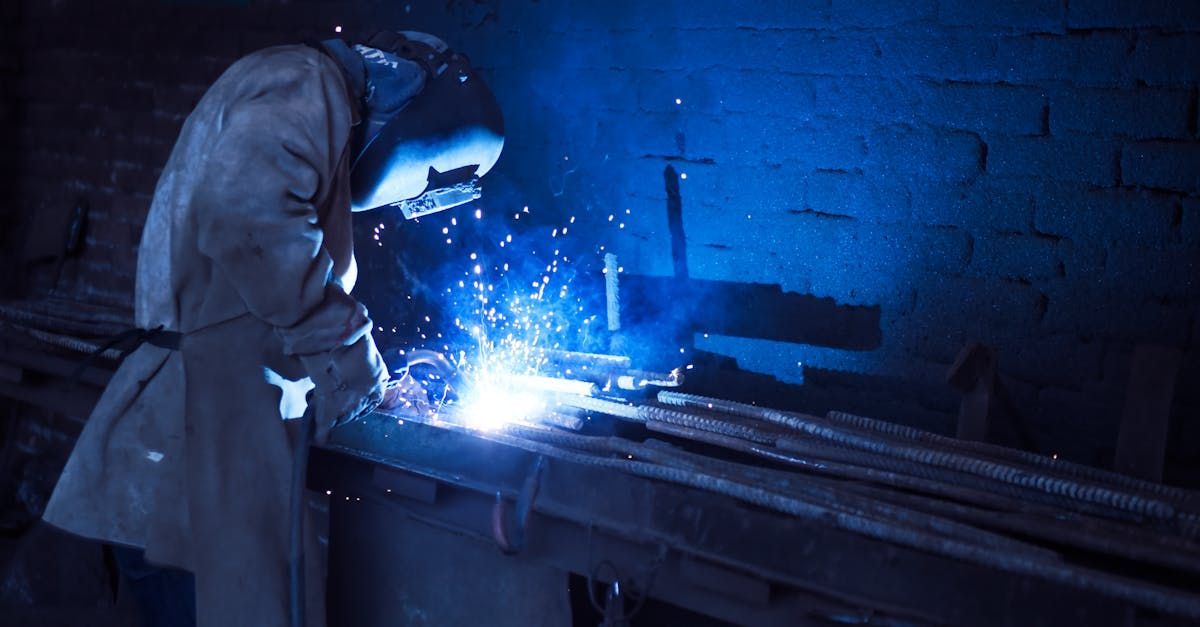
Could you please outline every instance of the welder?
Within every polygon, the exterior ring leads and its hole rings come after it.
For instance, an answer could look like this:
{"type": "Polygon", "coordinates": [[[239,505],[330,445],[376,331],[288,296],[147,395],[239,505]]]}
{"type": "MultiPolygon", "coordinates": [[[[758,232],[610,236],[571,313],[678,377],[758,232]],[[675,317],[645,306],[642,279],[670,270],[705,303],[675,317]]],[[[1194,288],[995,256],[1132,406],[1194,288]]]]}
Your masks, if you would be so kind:
{"type": "MultiPolygon", "coordinates": [[[[467,58],[428,34],[385,31],[356,46],[337,40],[269,48],[238,60],[213,84],[187,119],[157,185],[139,249],[135,306],[139,345],[122,363],[85,426],[43,518],[66,531],[113,544],[118,563],[134,582],[147,624],[268,627],[289,624],[289,500],[293,462],[306,454],[294,433],[310,423],[319,443],[333,427],[419,392],[410,380],[391,381],[371,335],[372,324],[364,307],[349,295],[356,273],[351,240],[351,212],[388,206],[414,218],[478,198],[478,180],[497,162],[503,143],[502,119],[496,101],[467,58]],[[154,591],[181,588],[178,596],[154,591]]],[[[310,523],[305,544],[307,625],[324,624],[323,576],[310,523]]]]}

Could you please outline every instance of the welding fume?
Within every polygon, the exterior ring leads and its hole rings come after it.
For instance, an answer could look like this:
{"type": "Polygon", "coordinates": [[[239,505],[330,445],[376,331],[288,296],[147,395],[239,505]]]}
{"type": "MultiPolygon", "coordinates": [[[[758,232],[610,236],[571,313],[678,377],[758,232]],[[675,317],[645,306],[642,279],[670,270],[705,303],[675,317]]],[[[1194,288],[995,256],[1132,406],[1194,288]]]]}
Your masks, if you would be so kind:
{"type": "Polygon", "coordinates": [[[138,329],[122,335],[128,353],[89,419],[46,509],[44,520],[71,533],[107,542],[133,586],[159,590],[141,611],[147,625],[324,625],[323,572],[312,524],[302,524],[306,508],[293,494],[303,481],[308,436],[322,442],[332,428],[380,407],[396,406],[425,396],[426,390],[409,376],[392,380],[373,340],[367,310],[350,295],[357,275],[351,236],[351,211],[397,210],[410,219],[457,206],[480,197],[479,179],[497,162],[504,143],[503,119],[495,99],[468,59],[431,34],[383,31],[361,43],[333,40],[268,48],[239,59],[217,79],[187,119],[157,185],[139,249],[135,306],[138,329]]]}

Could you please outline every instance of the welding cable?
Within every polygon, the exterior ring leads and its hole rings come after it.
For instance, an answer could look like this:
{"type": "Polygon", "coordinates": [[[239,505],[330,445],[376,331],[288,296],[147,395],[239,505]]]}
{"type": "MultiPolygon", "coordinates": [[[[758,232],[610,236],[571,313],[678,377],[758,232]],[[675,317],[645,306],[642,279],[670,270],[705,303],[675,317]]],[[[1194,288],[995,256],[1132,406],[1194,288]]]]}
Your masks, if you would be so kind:
{"type": "Polygon", "coordinates": [[[304,512],[307,505],[307,464],[310,446],[314,435],[316,420],[312,404],[308,406],[301,420],[296,438],[292,469],[289,518],[288,566],[289,588],[289,626],[294,627],[306,627],[306,595],[304,545],[304,512]]]}
{"type": "MultiPolygon", "coordinates": [[[[900,493],[873,488],[866,495],[877,499],[882,492],[889,498],[925,501],[928,507],[942,514],[1062,544],[1112,554],[1200,575],[1200,545],[1173,536],[1149,533],[1137,526],[1119,524],[1096,518],[1060,520],[1062,511],[1044,507],[1030,513],[1021,501],[934,481],[925,481],[904,475],[800,457],[772,448],[754,444],[735,438],[663,423],[648,423],[649,428],[669,435],[710,444],[792,466],[805,471],[839,478],[885,485],[909,491],[900,493]],[[920,492],[975,505],[963,505],[913,493],[920,492]]],[[[847,484],[846,489],[856,489],[852,484],[847,484]]]]}
{"type": "MultiPolygon", "coordinates": [[[[887,441],[866,433],[843,430],[825,423],[821,419],[724,401],[720,406],[746,412],[753,411],[754,417],[849,447],[964,472],[1069,498],[1093,503],[1161,520],[1176,520],[1177,511],[1174,505],[1155,497],[1132,493],[1126,490],[1048,475],[1007,463],[984,460],[949,451],[887,441]]],[[[752,427],[742,426],[742,430],[750,434],[746,439],[761,440],[764,436],[752,427]]],[[[681,402],[666,392],[661,392],[658,397],[681,402]]],[[[717,403],[705,403],[716,411],[717,403]]],[[[706,417],[705,421],[710,422],[720,420],[706,417]]]]}
{"type": "MultiPolygon", "coordinates": [[[[1061,477],[1117,486],[1148,498],[1166,499],[1175,506],[1190,509],[1197,503],[1197,495],[1185,490],[1141,480],[1124,475],[1014,449],[978,442],[950,438],[908,426],[847,413],[833,411],[826,415],[827,420],[859,430],[881,433],[939,449],[946,449],[988,456],[1000,462],[1025,463],[1048,471],[1061,477]]],[[[669,405],[713,410],[750,418],[754,418],[803,430],[798,421],[814,422],[818,417],[761,407],[720,399],[668,391],[658,393],[659,402],[669,405]]]]}
{"type": "Polygon", "coordinates": [[[517,425],[505,427],[506,432],[542,442],[566,447],[635,458],[723,479],[741,484],[768,488],[789,496],[801,496],[830,509],[879,518],[945,537],[952,537],[998,550],[1040,553],[1043,558],[1052,559],[1057,556],[1052,551],[941,517],[858,496],[840,493],[830,484],[815,485],[810,481],[799,481],[797,475],[708,458],[689,453],[613,437],[586,436],[517,425]]]}
{"type": "Polygon", "coordinates": [[[827,525],[868,537],[1012,573],[1058,582],[1072,587],[1122,599],[1145,607],[1200,621],[1200,597],[1180,590],[1137,581],[1091,569],[978,546],[824,507],[756,487],[743,485],[723,479],[635,460],[617,459],[567,451],[555,446],[494,432],[488,436],[498,442],[582,465],[608,468],[649,479],[668,482],[716,493],[822,525],[827,525]]]}

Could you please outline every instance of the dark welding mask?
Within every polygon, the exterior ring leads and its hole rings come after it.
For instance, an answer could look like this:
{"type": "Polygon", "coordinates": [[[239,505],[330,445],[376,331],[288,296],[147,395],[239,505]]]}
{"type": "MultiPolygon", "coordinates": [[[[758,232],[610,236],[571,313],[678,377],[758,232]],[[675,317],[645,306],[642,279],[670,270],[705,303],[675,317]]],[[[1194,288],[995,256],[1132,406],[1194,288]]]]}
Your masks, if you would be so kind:
{"type": "Polygon", "coordinates": [[[352,210],[361,211],[386,206],[397,206],[408,220],[437,212],[480,198],[479,180],[498,161],[504,142],[502,114],[492,93],[464,55],[451,50],[435,37],[416,32],[381,32],[364,44],[370,50],[364,55],[368,77],[367,112],[363,121],[364,145],[351,164],[352,210]],[[371,73],[394,68],[403,74],[403,66],[419,65],[425,74],[418,89],[402,86],[395,88],[401,97],[372,91],[388,89],[386,80],[372,80],[371,73]],[[368,56],[382,51],[380,59],[368,56]],[[398,102],[396,110],[388,109],[398,102]]]}

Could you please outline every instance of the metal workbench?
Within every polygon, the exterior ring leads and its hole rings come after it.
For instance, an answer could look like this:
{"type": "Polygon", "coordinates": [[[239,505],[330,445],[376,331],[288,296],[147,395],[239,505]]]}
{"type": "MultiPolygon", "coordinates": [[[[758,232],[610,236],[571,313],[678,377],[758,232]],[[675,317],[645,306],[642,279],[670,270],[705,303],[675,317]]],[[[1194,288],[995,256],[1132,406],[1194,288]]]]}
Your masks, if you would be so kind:
{"type": "MultiPolygon", "coordinates": [[[[1197,495],[1046,460],[1031,464],[1019,454],[897,429],[862,429],[829,417],[775,416],[810,429],[808,433],[722,414],[705,417],[695,425],[667,422],[671,408],[651,400],[619,420],[598,415],[581,431],[516,426],[489,432],[409,415],[378,413],[334,431],[331,442],[312,451],[308,486],[328,497],[329,601],[333,625],[542,624],[596,624],[591,605],[614,607],[605,598],[620,582],[619,613],[632,616],[632,624],[711,624],[1160,625],[1197,624],[1200,613],[1197,495]],[[1000,481],[936,465],[951,458],[984,466],[998,461],[1011,471],[1000,481]],[[820,440],[824,430],[850,440],[820,440]],[[901,460],[892,449],[922,453],[901,460]]],[[[0,332],[0,395],[78,417],[86,416],[115,363],[102,355],[80,381],[69,380],[81,356],[107,329],[86,337],[41,326],[0,332]]]]}
{"type": "MultiPolygon", "coordinates": [[[[1036,574],[1017,574],[874,539],[812,519],[790,516],[701,488],[638,476],[635,459],[587,454],[576,449],[544,443],[536,434],[479,433],[444,424],[426,424],[379,412],[336,431],[331,444],[313,452],[309,487],[331,493],[331,610],[350,624],[380,625],[405,612],[403,594],[386,595],[361,581],[391,582],[395,593],[413,573],[398,573],[393,551],[422,534],[451,534],[499,565],[482,571],[469,568],[476,558],[467,556],[459,573],[461,590],[485,590],[497,578],[528,571],[544,587],[548,572],[596,578],[595,587],[618,578],[629,590],[735,624],[772,625],[834,624],[1057,625],[1135,625],[1188,624],[1200,604],[1195,577],[1094,555],[1064,555],[1061,560],[1121,574],[1137,589],[1162,593],[1177,603],[1175,616],[1147,608],[1145,604],[1099,592],[1083,581],[1054,581],[1036,574]],[[509,533],[496,525],[518,526],[515,514],[529,498],[531,477],[538,478],[522,546],[514,551],[509,533]],[[406,534],[363,531],[396,528],[402,520],[406,534]]],[[[690,454],[662,442],[654,447],[690,454]]]]}

